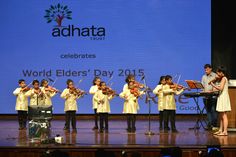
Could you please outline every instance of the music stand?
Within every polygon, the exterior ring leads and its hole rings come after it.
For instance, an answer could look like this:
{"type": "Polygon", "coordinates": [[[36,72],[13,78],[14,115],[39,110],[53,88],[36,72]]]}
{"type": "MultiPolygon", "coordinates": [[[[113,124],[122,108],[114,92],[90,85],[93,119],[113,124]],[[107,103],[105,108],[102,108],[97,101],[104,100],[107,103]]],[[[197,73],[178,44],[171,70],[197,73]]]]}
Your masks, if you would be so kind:
{"type": "MultiPolygon", "coordinates": [[[[202,110],[200,107],[199,102],[198,97],[199,99],[200,94],[192,97],[193,98],[195,103],[197,107],[197,112],[199,115],[199,116],[194,127],[192,128],[188,128],[191,129],[200,129],[201,125],[204,129],[206,129],[203,124],[203,121],[206,125],[206,122],[204,118],[204,111],[205,107],[204,106],[202,110]]],[[[204,89],[204,87],[201,82],[193,80],[185,80],[185,81],[188,85],[190,89],[195,89],[197,90],[197,94],[199,89],[204,89]]]]}
{"type": "Polygon", "coordinates": [[[204,89],[204,88],[201,82],[193,80],[185,80],[185,81],[188,85],[190,89],[198,89],[196,90],[200,89],[204,89]]]}

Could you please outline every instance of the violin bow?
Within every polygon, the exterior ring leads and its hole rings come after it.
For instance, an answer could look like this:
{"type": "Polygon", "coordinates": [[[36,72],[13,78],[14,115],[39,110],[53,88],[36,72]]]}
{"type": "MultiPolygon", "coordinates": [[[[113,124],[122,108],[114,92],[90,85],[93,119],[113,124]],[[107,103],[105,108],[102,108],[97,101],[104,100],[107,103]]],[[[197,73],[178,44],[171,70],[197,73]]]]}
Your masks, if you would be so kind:
{"type": "Polygon", "coordinates": [[[54,80],[51,86],[53,87],[55,84],[58,78],[56,76],[55,82],[54,80]]]}
{"type": "Polygon", "coordinates": [[[112,80],[113,76],[111,76],[107,82],[107,86],[111,80],[112,80]]]}

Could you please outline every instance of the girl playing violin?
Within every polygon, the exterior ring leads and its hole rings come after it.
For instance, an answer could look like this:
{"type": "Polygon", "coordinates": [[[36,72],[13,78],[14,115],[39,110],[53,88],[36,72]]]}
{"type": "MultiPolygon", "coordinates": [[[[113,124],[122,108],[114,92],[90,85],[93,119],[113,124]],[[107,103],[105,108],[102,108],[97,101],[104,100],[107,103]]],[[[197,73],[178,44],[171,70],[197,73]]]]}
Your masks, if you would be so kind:
{"type": "Polygon", "coordinates": [[[228,121],[227,112],[231,111],[231,107],[230,100],[228,92],[228,81],[226,72],[225,68],[221,66],[222,67],[218,67],[217,72],[216,70],[217,77],[214,79],[220,82],[219,86],[215,85],[214,82],[215,81],[210,81],[210,84],[215,88],[220,91],[220,93],[217,99],[217,102],[216,111],[218,111],[220,115],[219,116],[220,122],[220,126],[219,131],[218,131],[213,134],[220,136],[227,136],[228,134],[227,130],[228,126],[228,121]]]}
{"type": "Polygon", "coordinates": [[[108,133],[108,113],[110,113],[110,105],[109,101],[114,97],[114,94],[107,90],[111,90],[107,88],[110,88],[108,87],[107,87],[105,82],[100,82],[99,89],[95,94],[94,97],[94,101],[98,102],[97,103],[97,113],[99,114],[100,120],[100,133],[101,133],[105,130],[106,133],[108,133]],[[104,125],[105,122],[105,127],[104,125]]]}
{"type": "Polygon", "coordinates": [[[182,88],[172,82],[172,77],[170,75],[166,75],[165,77],[166,85],[164,85],[162,90],[163,92],[163,96],[164,104],[163,102],[164,116],[164,131],[168,133],[169,127],[168,128],[169,118],[171,123],[171,128],[172,132],[178,132],[175,125],[175,121],[176,109],[175,95],[177,95],[181,94],[184,90],[184,88],[182,88]]]}
{"type": "Polygon", "coordinates": [[[95,77],[93,81],[93,87],[92,85],[89,91],[89,93],[93,95],[93,96],[92,100],[94,113],[95,117],[94,116],[95,120],[94,118],[95,122],[95,127],[94,125],[93,130],[97,130],[98,128],[98,118],[97,109],[98,103],[95,101],[94,96],[95,94],[98,90],[101,80],[99,77],[95,77]]]}
{"type": "Polygon", "coordinates": [[[34,87],[30,89],[26,94],[26,95],[30,97],[30,106],[40,106],[44,105],[44,98],[45,96],[41,89],[40,90],[39,81],[37,80],[33,80],[32,84],[33,86],[34,87]]]}
{"type": "Polygon", "coordinates": [[[163,87],[166,83],[165,78],[165,76],[161,76],[160,79],[159,83],[158,84],[154,90],[153,89],[153,93],[157,95],[158,99],[158,105],[159,117],[160,121],[159,123],[160,127],[159,125],[159,130],[162,130],[163,128],[163,113],[164,107],[163,92],[163,87]]]}
{"type": "Polygon", "coordinates": [[[19,87],[15,89],[13,93],[16,97],[16,104],[15,109],[18,113],[18,117],[19,129],[20,130],[26,129],[27,118],[28,104],[28,98],[26,94],[26,93],[29,89],[26,85],[25,80],[21,79],[18,81],[19,87]]]}
{"type": "Polygon", "coordinates": [[[57,92],[59,92],[58,90],[48,85],[48,81],[45,79],[44,78],[41,82],[41,89],[44,94],[44,105],[48,106],[52,106],[52,103],[51,98],[56,95],[57,92]]]}
{"type": "Polygon", "coordinates": [[[66,132],[70,132],[70,123],[71,121],[73,131],[71,132],[73,133],[77,133],[76,126],[76,111],[78,110],[77,105],[77,99],[81,97],[83,95],[80,95],[76,88],[75,89],[74,82],[70,79],[68,79],[66,83],[67,84],[67,88],[63,90],[63,92],[61,94],[61,98],[65,99],[65,105],[64,110],[66,115],[65,124],[65,128],[66,132]]]}
{"type": "Polygon", "coordinates": [[[134,76],[130,75],[126,77],[127,87],[126,86],[126,85],[124,86],[123,91],[119,96],[125,100],[123,109],[123,113],[126,114],[127,120],[127,131],[130,132],[135,132],[136,130],[136,125],[135,127],[136,120],[136,116],[137,112],[139,109],[138,99],[142,94],[143,96],[144,92],[133,88],[137,86],[134,85],[134,76]]]}

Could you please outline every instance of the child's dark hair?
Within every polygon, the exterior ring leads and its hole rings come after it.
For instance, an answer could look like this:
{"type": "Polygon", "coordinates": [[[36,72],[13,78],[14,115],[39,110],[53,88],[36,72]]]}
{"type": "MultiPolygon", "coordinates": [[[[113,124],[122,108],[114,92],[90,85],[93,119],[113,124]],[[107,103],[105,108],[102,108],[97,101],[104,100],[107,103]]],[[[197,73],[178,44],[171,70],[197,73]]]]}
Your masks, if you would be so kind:
{"type": "Polygon", "coordinates": [[[127,83],[131,82],[129,81],[131,78],[135,78],[135,76],[131,74],[130,74],[126,77],[125,82],[127,83]]]}
{"type": "Polygon", "coordinates": [[[24,82],[26,81],[24,79],[22,79],[18,80],[18,82],[20,85],[23,81],[24,82]]]}
{"type": "Polygon", "coordinates": [[[33,80],[32,84],[35,85],[33,84],[38,83],[39,85],[39,81],[37,80],[33,80]]]}
{"type": "Polygon", "coordinates": [[[226,68],[223,66],[218,66],[216,72],[222,72],[225,76],[225,77],[229,78],[226,68]]]}
{"type": "Polygon", "coordinates": [[[100,77],[96,77],[94,78],[92,83],[94,84],[92,85],[96,85],[95,81],[96,82],[98,79],[102,79],[100,77]]]}
{"type": "Polygon", "coordinates": [[[49,81],[45,79],[42,79],[41,81],[41,85],[42,87],[44,83],[49,81]]]}
{"type": "Polygon", "coordinates": [[[103,81],[101,81],[99,85],[101,87],[102,84],[107,84],[103,81]]]}
{"type": "Polygon", "coordinates": [[[212,68],[213,67],[209,64],[205,64],[204,67],[204,69],[208,68],[212,68]]]}
{"type": "Polygon", "coordinates": [[[173,76],[167,75],[165,76],[165,80],[169,80],[173,78],[171,77],[173,76]]]}
{"type": "Polygon", "coordinates": [[[71,83],[72,82],[73,84],[73,80],[69,79],[66,81],[66,83],[68,86],[70,82],[71,83]]]}
{"type": "Polygon", "coordinates": [[[161,83],[161,81],[166,79],[166,76],[161,76],[159,82],[160,85],[161,83]]]}

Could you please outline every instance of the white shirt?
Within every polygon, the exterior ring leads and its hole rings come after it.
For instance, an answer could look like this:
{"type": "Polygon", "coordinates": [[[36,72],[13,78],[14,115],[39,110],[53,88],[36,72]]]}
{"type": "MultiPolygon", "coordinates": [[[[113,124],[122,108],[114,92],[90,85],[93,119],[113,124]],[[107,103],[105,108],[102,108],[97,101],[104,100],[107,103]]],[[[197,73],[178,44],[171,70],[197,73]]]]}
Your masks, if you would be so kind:
{"type": "Polygon", "coordinates": [[[92,85],[89,91],[89,93],[93,95],[92,101],[93,105],[93,109],[97,109],[98,102],[97,104],[97,102],[94,98],[95,94],[98,90],[98,86],[97,85],[93,85],[93,87],[92,85]]]}
{"type": "Polygon", "coordinates": [[[26,92],[22,91],[21,92],[22,88],[16,88],[13,92],[13,93],[16,97],[17,95],[16,102],[15,110],[24,111],[28,111],[28,98],[26,94],[26,92]]]}
{"type": "Polygon", "coordinates": [[[202,82],[204,89],[205,92],[209,91],[213,91],[213,87],[211,85],[207,84],[214,79],[215,79],[216,75],[216,73],[212,72],[208,75],[206,75],[206,74],[202,76],[202,82]]]}
{"type": "Polygon", "coordinates": [[[163,92],[163,86],[164,85],[160,84],[158,85],[157,85],[155,89],[153,91],[154,94],[158,96],[158,109],[159,111],[163,111],[164,107],[163,92]]]}
{"type": "Polygon", "coordinates": [[[44,104],[44,94],[43,93],[40,95],[39,95],[35,93],[35,89],[30,89],[27,93],[26,91],[26,95],[30,97],[30,106],[43,106],[44,104]]]}
{"type": "Polygon", "coordinates": [[[94,98],[97,103],[98,101],[97,112],[98,113],[108,113],[112,112],[110,110],[110,105],[109,100],[111,100],[113,98],[112,95],[109,96],[102,93],[102,90],[99,90],[95,93],[94,98]],[[100,101],[103,101],[103,103],[100,103],[100,101]]]}
{"type": "Polygon", "coordinates": [[[61,94],[61,98],[65,99],[65,105],[64,109],[65,113],[67,111],[76,111],[78,110],[77,105],[77,101],[76,101],[79,97],[78,95],[72,94],[70,92],[68,88],[66,88],[66,90],[65,88],[61,94]]]}
{"type": "Polygon", "coordinates": [[[48,91],[45,90],[45,87],[42,87],[41,89],[44,94],[44,98],[43,102],[44,100],[44,105],[47,106],[52,106],[52,103],[51,98],[56,95],[56,92],[48,91]]]}

